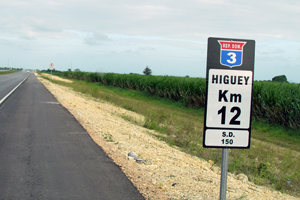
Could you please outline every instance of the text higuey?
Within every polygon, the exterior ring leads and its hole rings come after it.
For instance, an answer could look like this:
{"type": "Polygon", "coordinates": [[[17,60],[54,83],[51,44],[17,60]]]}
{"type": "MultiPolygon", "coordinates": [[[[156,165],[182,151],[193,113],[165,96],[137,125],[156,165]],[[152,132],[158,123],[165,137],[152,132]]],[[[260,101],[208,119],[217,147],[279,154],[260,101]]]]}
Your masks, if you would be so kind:
{"type": "Polygon", "coordinates": [[[211,79],[213,84],[229,84],[236,85],[234,84],[243,85],[248,85],[248,83],[250,76],[239,76],[219,75],[212,74],[212,79],[211,79]]]}

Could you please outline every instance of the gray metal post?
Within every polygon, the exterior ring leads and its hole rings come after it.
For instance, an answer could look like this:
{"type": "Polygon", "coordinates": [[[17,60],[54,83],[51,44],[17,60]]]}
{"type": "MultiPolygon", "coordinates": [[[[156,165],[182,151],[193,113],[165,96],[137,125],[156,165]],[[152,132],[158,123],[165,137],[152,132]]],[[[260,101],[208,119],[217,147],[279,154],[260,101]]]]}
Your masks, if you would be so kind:
{"type": "Polygon", "coordinates": [[[220,200],[226,200],[227,181],[228,166],[228,162],[229,150],[228,148],[223,148],[222,151],[222,160],[221,173],[221,177],[220,194],[220,200]]]}

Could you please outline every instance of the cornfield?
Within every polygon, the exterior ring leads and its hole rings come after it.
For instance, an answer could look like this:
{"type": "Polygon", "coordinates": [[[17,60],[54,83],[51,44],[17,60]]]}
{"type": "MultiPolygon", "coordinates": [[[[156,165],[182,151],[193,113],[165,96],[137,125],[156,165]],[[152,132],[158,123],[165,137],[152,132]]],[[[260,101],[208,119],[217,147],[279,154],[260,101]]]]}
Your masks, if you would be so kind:
{"type": "Polygon", "coordinates": [[[293,128],[300,128],[300,84],[274,82],[258,81],[260,82],[254,82],[253,89],[253,97],[252,110],[254,117],[262,118],[271,123],[279,124],[293,128]]]}
{"type": "Polygon", "coordinates": [[[136,90],[146,92],[150,94],[165,98],[168,98],[175,101],[181,101],[185,106],[202,107],[205,105],[205,78],[189,78],[166,76],[149,76],[134,74],[126,74],[104,73],[96,73],[74,72],[64,72],[60,75],[68,78],[72,78],[80,80],[85,80],[93,82],[99,82],[103,84],[112,86],[119,87],[126,89],[136,90]]]}
{"type": "MultiPolygon", "coordinates": [[[[60,75],[64,77],[93,82],[99,82],[103,84],[127,89],[143,91],[156,96],[162,97],[181,102],[186,106],[195,107],[205,107],[205,100],[206,78],[200,78],[177,77],[167,76],[149,76],[134,74],[97,73],[79,72],[62,72],[60,75]]],[[[282,125],[293,128],[300,128],[300,84],[271,82],[263,81],[255,81],[253,86],[252,115],[254,118],[267,120],[265,121],[282,125]]]]}

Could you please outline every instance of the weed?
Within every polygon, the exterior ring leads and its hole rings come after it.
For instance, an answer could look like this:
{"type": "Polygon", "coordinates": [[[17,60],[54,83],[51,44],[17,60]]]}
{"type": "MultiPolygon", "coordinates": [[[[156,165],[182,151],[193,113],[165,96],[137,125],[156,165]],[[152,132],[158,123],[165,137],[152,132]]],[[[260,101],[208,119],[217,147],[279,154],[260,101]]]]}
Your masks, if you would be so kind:
{"type": "Polygon", "coordinates": [[[244,193],[242,196],[237,199],[238,200],[246,199],[247,197],[246,193],[245,195],[244,193]]]}
{"type": "Polygon", "coordinates": [[[113,138],[111,134],[104,134],[104,140],[106,140],[108,142],[114,142],[113,138]]]}

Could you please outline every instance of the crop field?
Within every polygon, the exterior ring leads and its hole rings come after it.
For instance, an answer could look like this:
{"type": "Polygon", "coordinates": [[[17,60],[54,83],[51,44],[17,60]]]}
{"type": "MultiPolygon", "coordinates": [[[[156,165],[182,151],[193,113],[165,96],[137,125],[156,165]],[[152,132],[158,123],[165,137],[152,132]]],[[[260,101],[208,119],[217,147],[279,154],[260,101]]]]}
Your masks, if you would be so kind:
{"type": "Polygon", "coordinates": [[[165,76],[148,76],[133,74],[120,74],[108,73],[102,74],[96,73],[74,72],[63,72],[60,76],[82,80],[87,80],[93,82],[99,82],[103,84],[122,88],[147,92],[147,93],[161,97],[168,98],[175,101],[181,101],[185,106],[203,107],[205,103],[205,79],[201,78],[188,78],[165,76]]]}
{"type": "MultiPolygon", "coordinates": [[[[205,91],[206,79],[202,78],[175,77],[167,76],[149,76],[133,74],[98,73],[76,72],[63,72],[60,76],[81,80],[86,80],[92,82],[98,82],[106,85],[118,87],[126,89],[136,90],[146,92],[152,95],[162,97],[181,102],[184,106],[191,107],[204,107],[205,103],[205,91]]],[[[253,85],[253,108],[252,113],[254,118],[268,122],[286,126],[295,129],[300,128],[300,84],[286,83],[259,81],[255,81],[253,85]]]]}
{"type": "MultiPolygon", "coordinates": [[[[159,134],[155,136],[162,140],[166,141],[169,145],[178,147],[183,151],[207,160],[212,160],[215,164],[220,166],[221,160],[221,149],[202,148],[202,146],[205,93],[205,78],[196,78],[161,76],[150,76],[131,74],[117,74],[109,73],[105,74],[77,72],[65,72],[58,75],[74,80],[73,83],[51,80],[55,83],[70,87],[76,91],[90,95],[95,98],[106,100],[124,108],[141,114],[146,117],[144,122],[139,122],[126,118],[128,120],[150,129],[156,130],[159,134]]],[[[265,82],[254,82],[253,91],[253,116],[251,142],[250,149],[234,149],[229,152],[229,172],[236,174],[245,173],[253,183],[274,188],[274,189],[300,197],[300,148],[299,144],[300,140],[299,112],[300,90],[300,84],[265,82]]]]}

